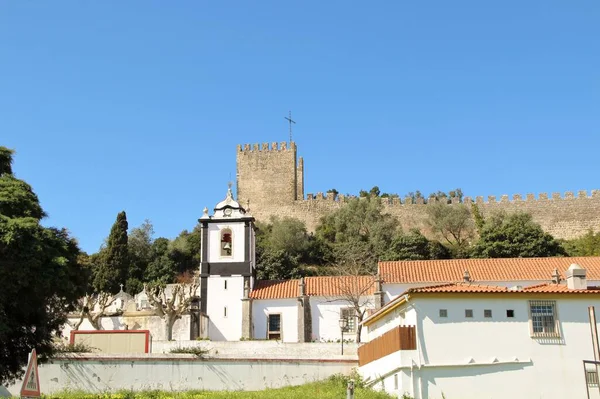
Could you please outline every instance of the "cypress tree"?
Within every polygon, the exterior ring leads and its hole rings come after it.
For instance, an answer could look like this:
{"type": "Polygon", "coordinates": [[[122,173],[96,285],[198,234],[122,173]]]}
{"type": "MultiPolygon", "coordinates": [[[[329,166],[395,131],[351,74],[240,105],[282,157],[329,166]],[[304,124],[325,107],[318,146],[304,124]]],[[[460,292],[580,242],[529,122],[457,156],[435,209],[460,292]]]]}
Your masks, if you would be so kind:
{"type": "Polygon", "coordinates": [[[117,293],[120,288],[120,284],[125,284],[128,276],[129,257],[128,246],[128,224],[125,211],[123,211],[118,214],[115,222],[112,227],[108,240],[108,245],[99,258],[95,267],[94,280],[94,288],[99,292],[117,293]]]}

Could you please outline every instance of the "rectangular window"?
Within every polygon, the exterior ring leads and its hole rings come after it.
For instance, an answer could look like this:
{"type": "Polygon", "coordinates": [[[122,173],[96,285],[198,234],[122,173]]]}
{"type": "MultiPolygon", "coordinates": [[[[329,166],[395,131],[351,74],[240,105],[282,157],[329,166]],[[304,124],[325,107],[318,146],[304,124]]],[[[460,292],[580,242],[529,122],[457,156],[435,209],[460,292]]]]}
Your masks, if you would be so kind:
{"type": "Polygon", "coordinates": [[[447,316],[447,309],[440,309],[439,312],[439,317],[446,318],[447,316]]]}
{"type": "Polygon", "coordinates": [[[347,308],[342,308],[341,311],[341,317],[346,319],[347,321],[347,326],[344,332],[353,333],[351,332],[356,332],[356,328],[357,322],[356,317],[356,313],[354,308],[349,307],[347,308]]]}
{"type": "Polygon", "coordinates": [[[227,290],[227,280],[224,280],[224,290],[227,290]]]}
{"type": "Polygon", "coordinates": [[[269,314],[267,321],[267,339],[272,340],[280,340],[282,335],[281,326],[281,314],[269,314]]]}
{"type": "Polygon", "coordinates": [[[490,309],[485,309],[484,312],[484,317],[487,318],[492,318],[492,310],[490,309]]]}
{"type": "Polygon", "coordinates": [[[398,374],[394,374],[394,389],[397,390],[399,389],[398,378],[398,374]]]}
{"type": "Polygon", "coordinates": [[[224,314],[223,312],[225,318],[226,316],[227,318],[227,307],[224,307],[224,314]]]}
{"type": "Polygon", "coordinates": [[[465,309],[465,317],[468,318],[472,318],[473,316],[473,310],[471,309],[465,309]]]}
{"type": "Polygon", "coordinates": [[[507,311],[506,309],[506,314],[507,318],[514,318],[514,310],[510,309],[508,309],[507,311]]]}
{"type": "Polygon", "coordinates": [[[556,305],[556,301],[534,300],[529,302],[530,308],[530,320],[532,337],[560,337],[557,326],[556,305]]]}

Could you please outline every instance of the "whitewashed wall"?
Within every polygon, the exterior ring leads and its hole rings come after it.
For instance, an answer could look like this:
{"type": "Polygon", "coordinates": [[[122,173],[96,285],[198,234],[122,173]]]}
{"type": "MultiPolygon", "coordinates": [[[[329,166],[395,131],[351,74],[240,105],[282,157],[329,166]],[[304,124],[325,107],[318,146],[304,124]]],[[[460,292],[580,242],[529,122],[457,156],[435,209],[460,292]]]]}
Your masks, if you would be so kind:
{"type": "MultiPolygon", "coordinates": [[[[290,361],[262,359],[237,360],[217,359],[200,359],[186,355],[152,355],[141,358],[134,357],[115,359],[103,358],[96,356],[83,359],[54,359],[52,363],[40,365],[39,372],[40,385],[43,395],[66,390],[81,390],[94,393],[101,393],[120,390],[162,390],[171,391],[194,390],[260,390],[300,384],[326,379],[331,375],[340,373],[349,374],[356,365],[355,361],[339,360],[294,360],[290,361]]],[[[20,388],[21,380],[7,389],[16,396],[20,388]]]]}
{"type": "MultiPolygon", "coordinates": [[[[478,296],[455,296],[433,297],[414,296],[406,307],[412,306],[416,310],[418,346],[417,357],[406,363],[383,366],[376,369],[369,367],[360,369],[366,378],[375,379],[390,372],[392,367],[404,367],[402,372],[414,380],[417,388],[412,391],[410,386],[401,387],[416,398],[441,398],[443,393],[446,397],[503,399],[509,397],[516,399],[542,398],[557,399],[586,397],[582,360],[593,358],[587,311],[588,305],[594,305],[600,312],[600,300],[587,295],[567,297],[560,295],[554,298],[545,295],[536,297],[521,295],[478,296]],[[556,299],[561,339],[543,339],[530,337],[528,299],[556,299]],[[448,318],[439,318],[439,308],[448,310],[448,318]],[[474,318],[465,318],[465,309],[473,309],[474,318]],[[492,319],[484,318],[484,309],[492,309],[492,319]],[[515,318],[507,318],[506,309],[514,310],[515,318]],[[410,374],[412,361],[415,366],[410,374]]],[[[385,391],[391,392],[386,381],[385,391]]]]}
{"type": "Polygon", "coordinates": [[[283,342],[298,342],[298,301],[295,297],[288,299],[258,300],[253,300],[253,311],[254,339],[267,339],[267,314],[273,314],[280,313],[283,331],[283,342]]]}
{"type": "MultiPolygon", "coordinates": [[[[127,328],[131,330],[149,330],[153,340],[166,340],[164,324],[163,320],[159,317],[148,312],[139,312],[139,314],[131,316],[127,313],[123,316],[107,317],[101,318],[101,325],[104,330],[125,330],[127,328]]],[[[190,315],[183,315],[182,318],[176,321],[173,327],[173,340],[190,340],[190,315]]],[[[62,337],[66,340],[70,337],[70,333],[72,329],[72,325],[80,319],[76,318],[69,318],[69,323],[64,326],[62,332],[62,337]]],[[[95,330],[86,318],[78,330],[95,330]]]]}
{"type": "MultiPolygon", "coordinates": [[[[312,328],[313,340],[320,341],[336,341],[341,339],[341,333],[339,325],[340,313],[342,308],[351,307],[350,303],[346,301],[332,298],[320,297],[310,297],[312,324],[312,328]]],[[[355,340],[355,333],[344,333],[344,340],[355,340]]],[[[374,308],[374,302],[372,298],[360,302],[369,304],[365,307],[370,308],[374,308]]],[[[361,337],[363,339],[367,336],[363,330],[361,337]]]]}
{"type": "Polygon", "coordinates": [[[221,276],[211,276],[208,278],[207,291],[207,314],[209,317],[209,326],[208,333],[211,340],[221,341],[225,340],[232,341],[239,341],[242,335],[242,304],[241,300],[243,296],[243,277],[239,276],[219,277],[221,276]],[[227,282],[227,289],[224,288],[226,280],[227,282]],[[225,306],[227,309],[227,315],[225,315],[225,306]]]}
{"type": "Polygon", "coordinates": [[[245,227],[243,222],[234,222],[232,223],[208,223],[209,236],[208,238],[209,244],[209,257],[208,261],[213,263],[224,262],[244,262],[245,242],[245,227]],[[229,228],[232,232],[232,256],[221,256],[221,250],[220,246],[221,242],[221,229],[229,228]]]}

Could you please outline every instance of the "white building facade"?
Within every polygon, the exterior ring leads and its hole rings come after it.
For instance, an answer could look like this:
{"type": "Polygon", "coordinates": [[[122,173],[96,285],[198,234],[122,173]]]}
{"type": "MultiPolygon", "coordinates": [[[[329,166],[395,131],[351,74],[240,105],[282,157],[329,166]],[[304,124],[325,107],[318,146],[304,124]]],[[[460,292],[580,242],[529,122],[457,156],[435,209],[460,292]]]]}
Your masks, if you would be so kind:
{"type": "Polygon", "coordinates": [[[359,349],[360,366],[359,371],[370,385],[401,397],[405,393],[415,398],[512,398],[516,399],[543,398],[586,398],[586,384],[590,389],[590,397],[599,398],[597,374],[593,368],[584,373],[583,360],[594,360],[588,312],[589,305],[600,310],[600,290],[577,285],[582,280],[577,274],[580,267],[572,267],[568,272],[567,283],[549,283],[517,289],[468,283],[457,283],[410,289],[365,320],[368,342],[364,349],[359,349]],[[379,342],[399,331],[412,331],[413,337],[401,336],[406,341],[415,340],[414,344],[392,352],[377,348],[379,342]]]}

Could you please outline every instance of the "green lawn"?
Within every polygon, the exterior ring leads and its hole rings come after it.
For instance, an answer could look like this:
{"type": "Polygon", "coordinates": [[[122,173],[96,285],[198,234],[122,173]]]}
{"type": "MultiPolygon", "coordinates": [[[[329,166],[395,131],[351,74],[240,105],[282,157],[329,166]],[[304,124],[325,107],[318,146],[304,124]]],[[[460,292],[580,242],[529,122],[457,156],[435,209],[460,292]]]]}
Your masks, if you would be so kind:
{"type": "MultiPolygon", "coordinates": [[[[335,376],[325,381],[307,384],[299,386],[250,392],[242,391],[220,391],[216,392],[206,391],[192,391],[177,393],[173,392],[157,391],[136,392],[122,391],[110,394],[93,394],[74,392],[67,392],[42,397],[49,399],[169,399],[219,399],[223,398],[244,399],[292,399],[323,398],[338,399],[346,397],[346,378],[339,376],[335,376]]],[[[388,399],[392,396],[360,387],[355,390],[355,399],[388,399]]]]}

